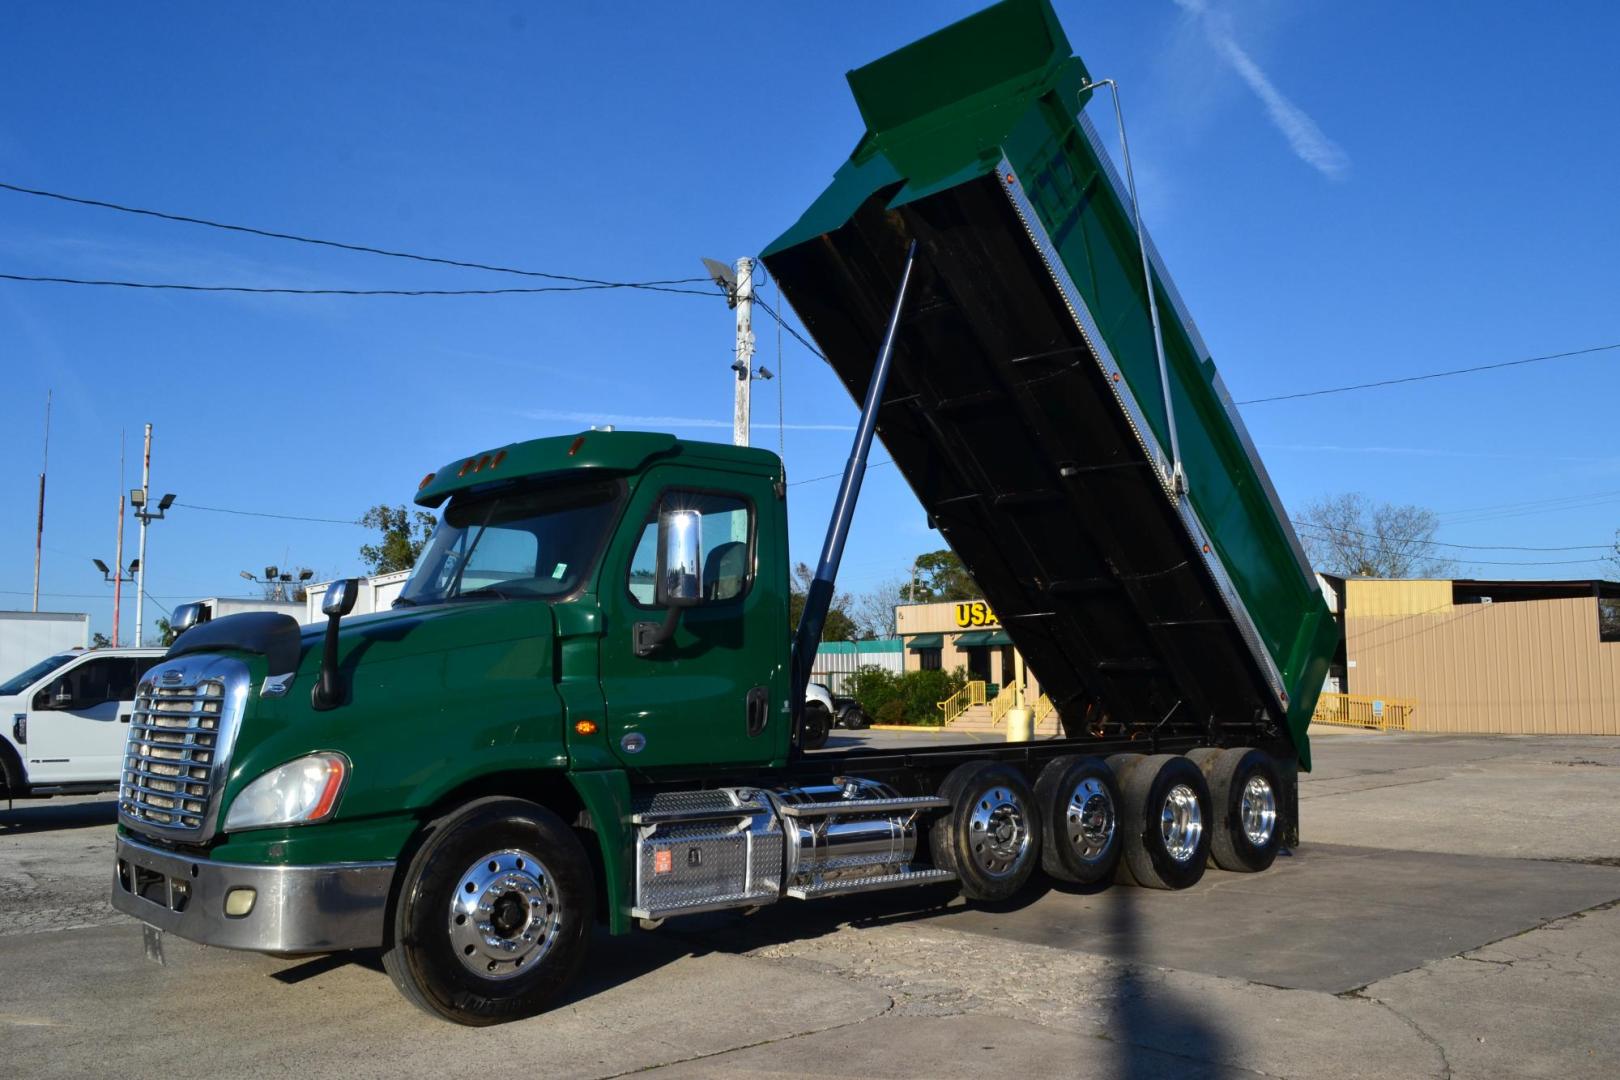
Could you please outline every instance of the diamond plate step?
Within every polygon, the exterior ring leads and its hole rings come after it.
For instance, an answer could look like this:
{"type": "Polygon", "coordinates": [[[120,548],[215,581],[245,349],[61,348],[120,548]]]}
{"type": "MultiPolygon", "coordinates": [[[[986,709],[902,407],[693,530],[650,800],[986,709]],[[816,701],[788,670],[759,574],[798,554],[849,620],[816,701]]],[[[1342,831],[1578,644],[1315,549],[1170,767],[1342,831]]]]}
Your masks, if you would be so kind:
{"type": "Polygon", "coordinates": [[[870,877],[828,881],[806,886],[792,886],[786,892],[787,897],[806,900],[907,886],[942,883],[956,880],[957,876],[953,871],[929,869],[870,877]]]}
{"type": "Polygon", "coordinates": [[[916,797],[849,799],[793,805],[783,804],[779,807],[781,815],[788,818],[807,818],[849,814],[949,808],[950,801],[938,796],[916,797]]]}

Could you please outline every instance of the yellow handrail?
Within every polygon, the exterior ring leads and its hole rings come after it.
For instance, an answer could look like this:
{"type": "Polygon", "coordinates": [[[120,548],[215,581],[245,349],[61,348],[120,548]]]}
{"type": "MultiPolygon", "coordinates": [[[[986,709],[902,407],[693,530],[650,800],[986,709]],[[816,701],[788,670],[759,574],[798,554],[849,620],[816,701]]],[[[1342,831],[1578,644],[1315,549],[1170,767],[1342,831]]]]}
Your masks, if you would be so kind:
{"type": "Polygon", "coordinates": [[[973,680],[966,683],[962,689],[945,700],[935,704],[943,713],[943,724],[948,725],[974,705],[985,704],[987,685],[985,680],[973,680]]]}
{"type": "Polygon", "coordinates": [[[989,702],[990,708],[992,725],[999,723],[1011,709],[1014,699],[1014,695],[1011,691],[1011,687],[1003,690],[989,702]]]}
{"type": "Polygon", "coordinates": [[[1311,722],[1315,723],[1383,731],[1404,731],[1408,729],[1408,719],[1417,702],[1406,699],[1383,698],[1371,695],[1356,695],[1324,693],[1319,697],[1311,722]]]}
{"type": "Polygon", "coordinates": [[[1042,693],[1035,704],[1034,713],[1034,724],[1038,726],[1043,720],[1055,710],[1055,705],[1046,693],[1042,693]]]}

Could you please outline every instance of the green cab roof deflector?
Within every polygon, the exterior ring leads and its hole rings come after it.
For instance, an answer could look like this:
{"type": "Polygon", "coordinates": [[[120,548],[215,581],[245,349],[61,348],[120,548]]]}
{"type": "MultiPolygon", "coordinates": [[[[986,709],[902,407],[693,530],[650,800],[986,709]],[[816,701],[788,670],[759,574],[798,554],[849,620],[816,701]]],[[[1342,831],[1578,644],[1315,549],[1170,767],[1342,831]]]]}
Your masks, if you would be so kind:
{"type": "Polygon", "coordinates": [[[424,507],[437,507],[456,492],[488,487],[492,490],[504,483],[553,474],[578,477],[593,472],[608,476],[640,472],[658,458],[683,458],[717,466],[780,473],[780,462],[776,455],[767,450],[677,439],[673,434],[626,431],[589,430],[575,434],[536,439],[490,448],[453,460],[425,478],[413,501],[424,507]]]}
{"type": "Polygon", "coordinates": [[[886,449],[944,538],[961,558],[1074,734],[1099,714],[1132,734],[1253,746],[1286,736],[1309,768],[1306,729],[1339,635],[1308,563],[1206,346],[1149,239],[1138,237],[1125,187],[1088,116],[1089,78],[1047,0],[1006,0],[848,73],[866,130],[829,185],[763,254],[767,267],[852,398],[862,400],[910,245],[919,252],[877,428],[886,449]],[[1172,403],[1188,491],[1170,485],[1168,396],[1172,403]],[[1163,327],[1166,377],[1162,382],[1147,301],[1152,287],[1163,327]],[[1142,245],[1153,268],[1144,278],[1142,245]]]}

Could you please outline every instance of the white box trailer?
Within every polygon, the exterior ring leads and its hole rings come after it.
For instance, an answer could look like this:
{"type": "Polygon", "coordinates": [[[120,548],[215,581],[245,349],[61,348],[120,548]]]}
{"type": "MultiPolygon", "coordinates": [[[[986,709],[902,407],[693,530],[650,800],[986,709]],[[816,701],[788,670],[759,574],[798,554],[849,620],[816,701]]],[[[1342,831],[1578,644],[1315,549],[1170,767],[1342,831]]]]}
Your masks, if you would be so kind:
{"type": "Polygon", "coordinates": [[[90,639],[89,615],[84,613],[0,611],[0,681],[10,678],[49,655],[88,647],[90,639]]]}
{"type": "MultiPolygon", "coordinates": [[[[406,570],[372,577],[359,579],[360,587],[352,614],[362,614],[389,610],[394,600],[398,598],[410,576],[410,571],[406,570]]],[[[324,622],[325,618],[320,611],[324,596],[332,581],[306,585],[306,610],[301,618],[304,623],[324,622]]]]}

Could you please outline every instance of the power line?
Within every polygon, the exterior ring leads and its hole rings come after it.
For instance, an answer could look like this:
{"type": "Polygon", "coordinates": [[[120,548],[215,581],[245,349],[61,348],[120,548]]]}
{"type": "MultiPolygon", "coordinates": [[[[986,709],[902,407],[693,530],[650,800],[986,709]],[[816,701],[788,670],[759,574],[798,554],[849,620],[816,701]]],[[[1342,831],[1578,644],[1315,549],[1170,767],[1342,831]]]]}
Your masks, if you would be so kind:
{"type": "Polygon", "coordinates": [[[1378,540],[1387,543],[1412,543],[1466,550],[1544,552],[1562,552],[1580,550],[1591,550],[1608,551],[1613,549],[1612,543],[1562,546],[1469,545],[1429,540],[1416,537],[1386,537],[1342,526],[1329,526],[1314,522],[1291,519],[1296,526],[1318,529],[1329,533],[1340,532],[1378,540]]]}
{"type": "MultiPolygon", "coordinates": [[[[284,295],[385,296],[410,297],[483,296],[579,292],[641,287],[629,284],[578,285],[473,289],[371,289],[262,287],[185,283],[165,283],[16,274],[0,272],[0,279],[22,282],[153,290],[284,295]]],[[[660,288],[655,291],[711,296],[710,292],[686,289],[660,288]]]]}
{"type": "Polygon", "coordinates": [[[357,520],[334,519],[225,508],[215,507],[189,503],[177,502],[175,506],[196,510],[242,516],[260,517],[273,519],[361,526],[361,522],[357,520]]]}
{"type": "MultiPolygon", "coordinates": [[[[1474,565],[1497,566],[1543,566],[1588,565],[1605,561],[1601,555],[1586,559],[1556,560],[1543,561],[1539,560],[1485,560],[1470,558],[1459,558],[1459,561],[1474,565]]],[[[1403,555],[1407,553],[1395,548],[1375,544],[1373,550],[1381,554],[1403,555]]],[[[1315,526],[1305,526],[1311,528],[1322,528],[1315,526]]]]}
{"type": "Polygon", "coordinates": [[[1321,396],[1423,381],[1518,366],[1551,360],[1578,356],[1620,348],[1620,342],[1576,350],[1496,363],[1338,387],[1278,395],[1236,402],[1240,405],[1248,405],[1321,396]]]}
{"type": "Polygon", "coordinates": [[[20,194],[158,219],[275,239],[412,261],[569,282],[600,288],[625,288],[688,293],[709,296],[713,292],[670,288],[679,285],[707,282],[707,278],[687,278],[634,282],[619,282],[413,253],[217,221],[194,216],[161,211],[27,187],[0,181],[0,188],[20,194]]]}
{"type": "MultiPolygon", "coordinates": [[[[813,483],[843,476],[843,470],[840,471],[795,481],[789,482],[788,486],[795,486],[813,483]]],[[[867,467],[868,471],[879,466],[892,464],[892,461],[886,459],[878,461],[870,462],[867,467]]]]}
{"type": "Polygon", "coordinates": [[[812,354],[825,361],[827,357],[810,341],[784,320],[782,316],[763,300],[756,296],[753,301],[759,306],[774,320],[780,328],[784,329],[812,354]]]}

